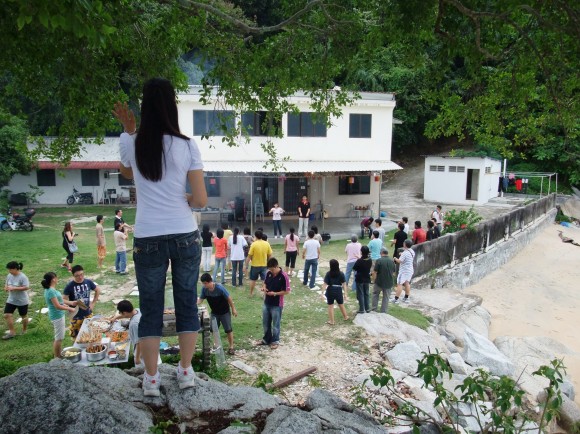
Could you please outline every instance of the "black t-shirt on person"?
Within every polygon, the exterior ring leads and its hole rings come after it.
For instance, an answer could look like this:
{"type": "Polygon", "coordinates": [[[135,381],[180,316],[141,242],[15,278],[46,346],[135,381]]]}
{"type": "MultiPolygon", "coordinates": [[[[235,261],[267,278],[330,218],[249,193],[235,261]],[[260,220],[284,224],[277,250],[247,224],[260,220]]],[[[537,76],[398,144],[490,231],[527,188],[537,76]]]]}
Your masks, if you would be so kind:
{"type": "Polygon", "coordinates": [[[310,208],[310,202],[305,202],[307,203],[300,202],[299,207],[299,217],[302,218],[306,218],[307,216],[308,211],[310,208]]]}
{"type": "Polygon", "coordinates": [[[352,270],[356,271],[355,280],[356,283],[370,283],[371,279],[370,274],[373,263],[370,258],[362,259],[364,258],[359,258],[355,263],[352,270]]]}

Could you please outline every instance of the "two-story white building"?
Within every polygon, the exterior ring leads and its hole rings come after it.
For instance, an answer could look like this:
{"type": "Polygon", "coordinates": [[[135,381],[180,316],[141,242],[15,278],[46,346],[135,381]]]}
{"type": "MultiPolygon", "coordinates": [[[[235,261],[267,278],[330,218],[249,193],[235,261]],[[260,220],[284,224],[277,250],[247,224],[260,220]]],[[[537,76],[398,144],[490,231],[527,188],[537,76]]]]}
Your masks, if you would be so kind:
{"type": "MultiPolygon", "coordinates": [[[[267,112],[236,113],[220,105],[219,114],[214,100],[205,105],[200,100],[201,87],[191,86],[189,91],[178,95],[178,105],[180,126],[183,133],[195,139],[200,147],[206,174],[206,184],[209,195],[208,206],[217,208],[236,207],[235,219],[240,220],[257,209],[264,208],[266,215],[273,203],[278,202],[288,215],[296,214],[298,203],[303,195],[309,196],[313,211],[320,211],[322,203],[330,216],[339,217],[362,214],[355,208],[371,207],[374,214],[378,213],[382,172],[400,169],[391,159],[394,95],[386,93],[360,93],[361,98],[343,109],[342,116],[331,120],[331,127],[318,121],[309,106],[309,97],[299,94],[289,97],[289,102],[298,106],[299,113],[285,113],[280,121],[271,123],[272,127],[282,129],[283,138],[271,138],[281,165],[275,170],[266,164],[268,157],[260,145],[268,139],[265,129],[267,112]],[[241,121],[249,136],[249,141],[240,136],[237,147],[229,147],[222,143],[223,133],[220,125],[241,121]]],[[[40,203],[64,204],[74,185],[81,192],[92,192],[96,202],[109,201],[111,192],[118,200],[128,200],[132,181],[123,179],[118,173],[118,138],[107,138],[102,146],[86,145],[84,151],[64,169],[49,161],[39,161],[39,170],[25,176],[15,175],[8,188],[14,193],[29,191],[28,185],[38,185],[45,193],[39,197],[40,203]]]]}

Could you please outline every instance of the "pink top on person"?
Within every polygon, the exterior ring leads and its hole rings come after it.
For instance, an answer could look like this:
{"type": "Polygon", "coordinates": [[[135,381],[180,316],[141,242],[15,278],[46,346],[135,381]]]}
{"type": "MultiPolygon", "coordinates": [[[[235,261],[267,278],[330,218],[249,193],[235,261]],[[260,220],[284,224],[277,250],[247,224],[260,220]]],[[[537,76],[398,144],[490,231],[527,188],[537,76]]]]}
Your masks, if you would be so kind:
{"type": "Polygon", "coordinates": [[[285,238],[286,242],[286,252],[292,252],[297,251],[297,247],[299,242],[299,238],[295,233],[292,241],[289,233],[285,238]]]}
{"type": "Polygon", "coordinates": [[[352,242],[348,244],[347,244],[345,248],[345,252],[347,253],[347,262],[354,262],[361,257],[361,243],[357,242],[353,243],[352,242]]]}

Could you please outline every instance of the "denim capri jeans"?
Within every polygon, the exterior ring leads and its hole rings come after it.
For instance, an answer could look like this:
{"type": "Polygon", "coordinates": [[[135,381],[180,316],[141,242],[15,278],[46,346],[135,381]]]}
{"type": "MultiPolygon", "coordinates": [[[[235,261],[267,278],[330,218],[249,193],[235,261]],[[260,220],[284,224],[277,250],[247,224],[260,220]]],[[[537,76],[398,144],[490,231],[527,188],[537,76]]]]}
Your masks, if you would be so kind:
{"type": "Polygon", "coordinates": [[[174,234],[134,239],[133,257],[140,300],[140,308],[142,315],[139,325],[138,332],[139,338],[158,337],[162,335],[165,288],[168,268],[171,263],[171,273],[177,333],[198,332],[200,328],[197,304],[197,286],[201,256],[201,248],[199,242],[199,230],[191,233],[181,234],[174,234]]]}

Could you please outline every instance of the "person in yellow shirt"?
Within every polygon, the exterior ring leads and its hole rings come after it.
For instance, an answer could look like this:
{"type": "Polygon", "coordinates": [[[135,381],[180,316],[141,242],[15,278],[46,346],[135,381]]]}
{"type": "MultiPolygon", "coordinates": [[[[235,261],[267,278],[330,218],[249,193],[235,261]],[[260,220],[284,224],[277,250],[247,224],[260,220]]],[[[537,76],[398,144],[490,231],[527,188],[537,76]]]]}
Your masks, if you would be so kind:
{"type": "Polygon", "coordinates": [[[255,240],[251,245],[244,266],[244,274],[247,270],[248,265],[251,260],[252,265],[251,266],[249,280],[250,278],[250,295],[252,295],[259,276],[263,282],[265,280],[267,269],[267,261],[273,254],[270,244],[266,241],[263,240],[263,235],[262,231],[258,230],[255,233],[255,240]]]}

